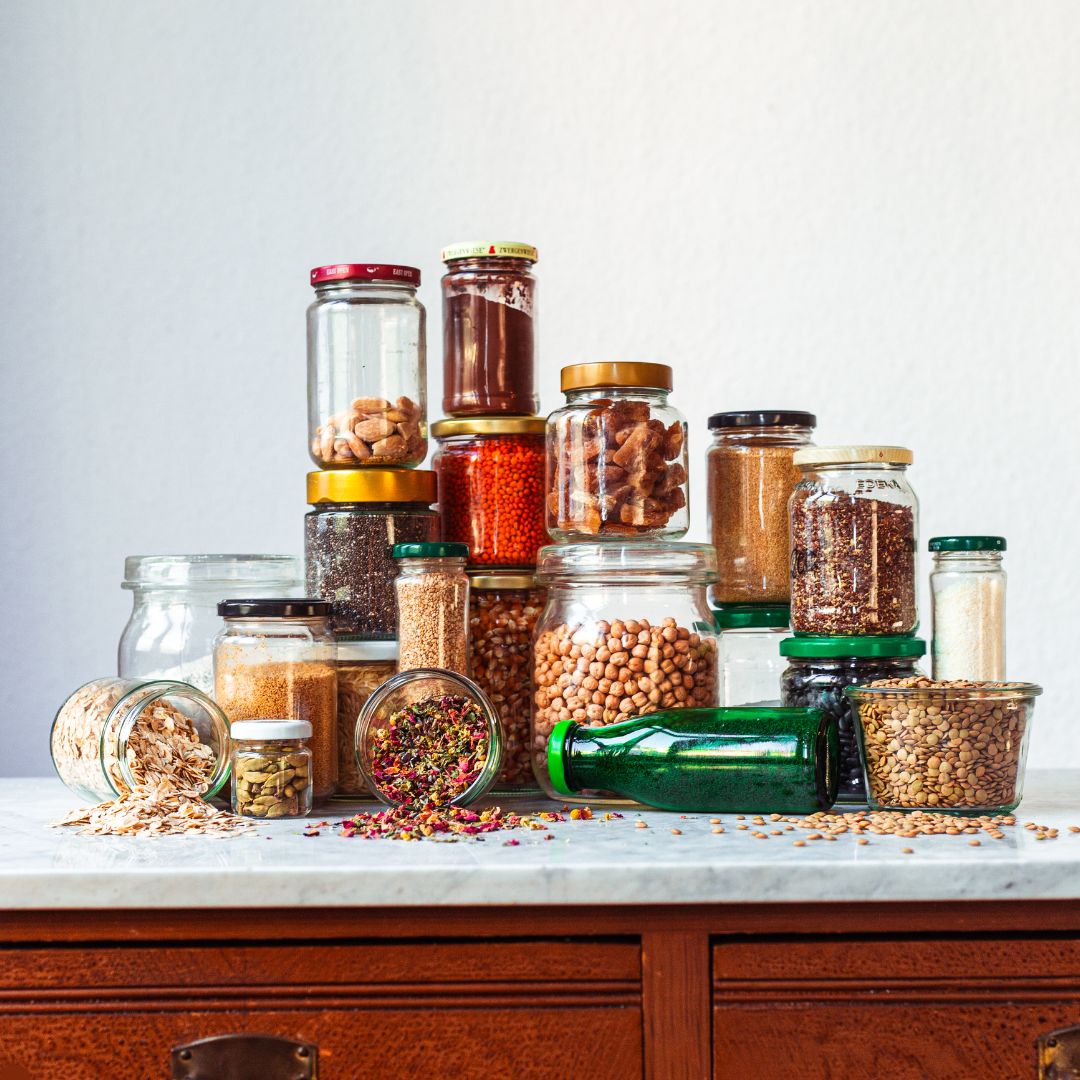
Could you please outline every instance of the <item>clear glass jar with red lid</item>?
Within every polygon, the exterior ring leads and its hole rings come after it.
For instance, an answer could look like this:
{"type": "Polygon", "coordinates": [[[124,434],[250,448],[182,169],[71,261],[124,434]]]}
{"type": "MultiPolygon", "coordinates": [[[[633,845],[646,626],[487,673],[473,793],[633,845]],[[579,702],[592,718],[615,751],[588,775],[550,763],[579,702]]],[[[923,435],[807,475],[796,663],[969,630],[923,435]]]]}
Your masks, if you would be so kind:
{"type": "Polygon", "coordinates": [[[518,242],[463,242],[444,248],[440,256],[448,269],[442,280],[444,347],[444,412],[451,417],[506,414],[534,415],[540,402],[535,387],[535,324],[536,280],[531,271],[537,259],[536,248],[518,242]]]}
{"type": "Polygon", "coordinates": [[[540,417],[513,417],[505,416],[441,420],[432,425],[432,433],[439,446],[431,464],[438,476],[439,504],[443,540],[469,545],[469,566],[534,568],[539,549],[547,543],[544,504],[545,452],[545,420],[540,417]]]}
{"type": "Polygon", "coordinates": [[[411,266],[347,263],[317,267],[310,272],[316,298],[307,311],[309,431],[310,456],[320,468],[343,468],[399,466],[416,467],[427,454],[425,309],[416,296],[421,271],[411,266]]]}

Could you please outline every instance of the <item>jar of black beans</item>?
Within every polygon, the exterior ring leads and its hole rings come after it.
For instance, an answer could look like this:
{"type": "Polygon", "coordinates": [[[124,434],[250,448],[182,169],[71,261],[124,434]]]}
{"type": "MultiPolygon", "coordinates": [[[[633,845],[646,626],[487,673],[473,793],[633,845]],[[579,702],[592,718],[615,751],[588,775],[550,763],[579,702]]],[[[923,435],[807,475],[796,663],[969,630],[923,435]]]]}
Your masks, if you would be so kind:
{"type": "Polygon", "coordinates": [[[781,701],[784,706],[817,708],[838,721],[840,754],[839,802],[865,802],[866,794],[863,767],[855,731],[855,717],[843,691],[846,687],[862,685],[876,679],[922,675],[916,661],[926,653],[926,642],[920,638],[904,636],[854,637],[796,636],[780,642],[780,651],[789,661],[781,679],[781,701]]]}

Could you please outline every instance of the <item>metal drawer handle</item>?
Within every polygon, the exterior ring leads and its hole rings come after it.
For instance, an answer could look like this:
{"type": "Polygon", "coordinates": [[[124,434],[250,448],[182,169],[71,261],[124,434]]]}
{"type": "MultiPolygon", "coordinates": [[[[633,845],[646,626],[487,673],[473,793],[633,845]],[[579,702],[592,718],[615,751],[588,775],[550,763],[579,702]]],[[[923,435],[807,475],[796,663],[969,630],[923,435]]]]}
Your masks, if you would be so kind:
{"type": "Polygon", "coordinates": [[[318,1080],[318,1045],[274,1036],[234,1034],[211,1037],[174,1047],[171,1054],[172,1080],[301,1080],[318,1080]]]}

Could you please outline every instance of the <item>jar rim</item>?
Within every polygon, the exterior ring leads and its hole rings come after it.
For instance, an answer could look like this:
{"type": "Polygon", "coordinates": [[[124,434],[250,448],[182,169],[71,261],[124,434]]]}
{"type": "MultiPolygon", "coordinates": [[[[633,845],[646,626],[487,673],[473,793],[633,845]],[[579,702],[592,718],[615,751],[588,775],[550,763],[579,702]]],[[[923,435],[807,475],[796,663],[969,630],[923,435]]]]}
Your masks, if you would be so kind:
{"type": "Polygon", "coordinates": [[[227,584],[284,587],[297,587],[303,582],[299,559],[291,554],[236,554],[136,555],[126,557],[122,587],[126,589],[151,588],[209,588],[227,584]]]}
{"type": "Polygon", "coordinates": [[[538,554],[537,577],[541,584],[577,583],[584,580],[601,581],[669,582],[684,581],[694,584],[707,584],[716,580],[716,554],[712,545],[689,542],[651,541],[611,541],[600,543],[589,542],[549,545],[542,548],[538,554]]]}

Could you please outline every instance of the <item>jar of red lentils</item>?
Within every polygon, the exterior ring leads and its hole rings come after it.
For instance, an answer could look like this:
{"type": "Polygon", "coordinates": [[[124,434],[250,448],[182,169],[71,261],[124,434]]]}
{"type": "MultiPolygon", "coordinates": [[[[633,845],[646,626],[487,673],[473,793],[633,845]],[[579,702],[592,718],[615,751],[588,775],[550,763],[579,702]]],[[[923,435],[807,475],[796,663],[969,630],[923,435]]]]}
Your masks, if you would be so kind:
{"type": "Polygon", "coordinates": [[[432,465],[438,476],[442,536],[445,541],[468,544],[470,567],[534,568],[539,549],[547,543],[544,506],[545,448],[545,420],[541,417],[474,417],[439,421],[430,428],[439,446],[432,465]]]}

